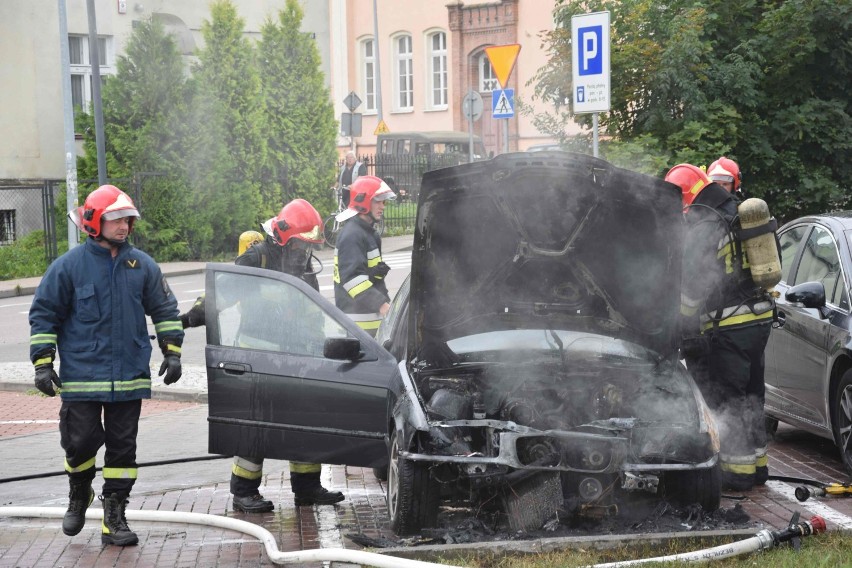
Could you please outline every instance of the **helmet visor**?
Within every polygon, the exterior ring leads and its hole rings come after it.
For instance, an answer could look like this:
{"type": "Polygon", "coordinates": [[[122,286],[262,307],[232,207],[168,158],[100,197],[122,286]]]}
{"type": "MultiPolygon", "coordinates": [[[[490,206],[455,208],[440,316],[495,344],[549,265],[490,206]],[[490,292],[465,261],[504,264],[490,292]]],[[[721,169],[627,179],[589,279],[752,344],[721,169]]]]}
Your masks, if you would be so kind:
{"type": "Polygon", "coordinates": [[[142,218],[138,212],[135,208],[127,208],[118,210],[106,212],[102,215],[102,219],[108,221],[116,220],[121,218],[128,217],[142,218]]]}
{"type": "Polygon", "coordinates": [[[709,176],[711,181],[718,182],[733,183],[734,179],[733,175],[713,174],[709,176]]]}

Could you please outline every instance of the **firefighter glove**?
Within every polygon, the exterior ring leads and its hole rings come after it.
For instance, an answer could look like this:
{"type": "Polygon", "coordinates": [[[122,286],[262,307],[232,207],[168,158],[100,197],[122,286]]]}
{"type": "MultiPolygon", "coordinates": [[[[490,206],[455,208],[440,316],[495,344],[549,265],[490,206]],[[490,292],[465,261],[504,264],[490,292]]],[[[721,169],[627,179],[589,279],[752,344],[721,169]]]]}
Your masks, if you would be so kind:
{"type": "Polygon", "coordinates": [[[377,265],[370,270],[370,276],[375,279],[380,280],[384,278],[388,273],[390,271],[390,267],[384,262],[380,261],[377,265]]]}
{"type": "Polygon", "coordinates": [[[204,295],[201,295],[195,302],[189,311],[179,316],[181,322],[184,329],[191,327],[205,326],[206,322],[205,318],[204,295]]]}
{"type": "Polygon", "coordinates": [[[179,355],[169,354],[165,356],[163,361],[159,370],[158,376],[163,376],[165,372],[163,380],[166,385],[172,384],[178,381],[182,375],[182,369],[180,357],[179,355]]]}
{"type": "Polygon", "coordinates": [[[44,364],[38,365],[35,368],[35,385],[38,390],[48,396],[54,397],[56,393],[52,385],[62,388],[62,384],[57,374],[54,370],[52,363],[48,363],[44,364]]]}

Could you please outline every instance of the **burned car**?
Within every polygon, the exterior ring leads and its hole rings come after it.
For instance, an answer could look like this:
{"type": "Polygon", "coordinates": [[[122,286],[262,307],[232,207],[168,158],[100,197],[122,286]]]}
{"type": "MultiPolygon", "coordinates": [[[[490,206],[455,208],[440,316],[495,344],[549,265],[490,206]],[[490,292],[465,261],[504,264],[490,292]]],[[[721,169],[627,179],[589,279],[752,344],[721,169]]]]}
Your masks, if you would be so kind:
{"type": "Polygon", "coordinates": [[[505,154],[490,160],[425,173],[420,191],[410,274],[373,340],[304,283],[283,274],[227,265],[209,265],[207,275],[207,306],[210,452],[387,468],[387,501],[394,532],[405,535],[436,524],[441,504],[499,508],[512,530],[537,529],[557,512],[611,514],[636,495],[699,504],[709,512],[719,507],[718,435],[704,400],[678,357],[682,221],[679,189],[660,180],[613,167],[605,161],[565,152],[505,154]],[[283,312],[268,329],[262,344],[242,340],[249,302],[265,302],[262,313],[283,312]]]}

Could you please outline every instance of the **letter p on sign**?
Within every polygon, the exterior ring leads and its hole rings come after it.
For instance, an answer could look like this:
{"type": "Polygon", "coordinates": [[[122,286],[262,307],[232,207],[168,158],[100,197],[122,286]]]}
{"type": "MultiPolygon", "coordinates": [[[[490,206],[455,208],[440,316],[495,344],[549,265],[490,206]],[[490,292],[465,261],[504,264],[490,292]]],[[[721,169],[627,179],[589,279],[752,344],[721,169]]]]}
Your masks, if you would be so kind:
{"type": "Polygon", "coordinates": [[[603,31],[601,26],[593,26],[578,29],[578,35],[580,39],[580,48],[578,51],[579,58],[578,65],[579,75],[598,75],[602,73],[603,59],[603,54],[601,48],[603,31]]]}

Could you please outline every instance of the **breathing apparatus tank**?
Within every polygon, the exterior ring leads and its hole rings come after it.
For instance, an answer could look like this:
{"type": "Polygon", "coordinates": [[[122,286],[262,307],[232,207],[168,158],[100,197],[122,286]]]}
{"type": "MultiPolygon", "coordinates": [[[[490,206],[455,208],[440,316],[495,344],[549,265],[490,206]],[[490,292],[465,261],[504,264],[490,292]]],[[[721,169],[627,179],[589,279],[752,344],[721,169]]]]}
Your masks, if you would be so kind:
{"type": "Polygon", "coordinates": [[[777,224],[770,214],[768,206],[764,200],[757,198],[749,198],[738,205],[738,213],[741,229],[740,236],[743,253],[748,262],[748,267],[753,281],[756,286],[771,293],[774,287],[781,279],[781,263],[775,237],[775,229],[777,224]]]}
{"type": "Polygon", "coordinates": [[[260,232],[253,230],[249,230],[242,233],[239,238],[239,243],[238,256],[243,254],[253,243],[264,241],[264,236],[260,232]]]}

